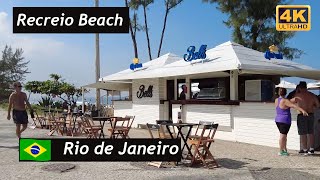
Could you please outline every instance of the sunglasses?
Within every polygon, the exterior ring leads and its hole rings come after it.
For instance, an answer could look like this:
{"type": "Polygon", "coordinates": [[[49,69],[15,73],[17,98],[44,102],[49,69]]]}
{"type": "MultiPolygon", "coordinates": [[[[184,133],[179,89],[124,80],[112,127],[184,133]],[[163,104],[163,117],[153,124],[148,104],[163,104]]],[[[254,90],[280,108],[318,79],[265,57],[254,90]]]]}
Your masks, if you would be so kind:
{"type": "Polygon", "coordinates": [[[21,88],[23,86],[19,85],[21,86],[14,86],[17,87],[21,88]]]}

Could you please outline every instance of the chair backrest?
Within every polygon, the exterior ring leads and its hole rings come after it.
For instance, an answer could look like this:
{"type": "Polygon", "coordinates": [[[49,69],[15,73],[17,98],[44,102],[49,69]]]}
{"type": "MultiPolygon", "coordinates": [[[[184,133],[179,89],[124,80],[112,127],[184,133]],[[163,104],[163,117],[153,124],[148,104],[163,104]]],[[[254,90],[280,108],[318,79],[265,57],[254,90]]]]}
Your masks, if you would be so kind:
{"type": "Polygon", "coordinates": [[[132,128],[131,127],[134,121],[135,117],[136,116],[132,116],[126,115],[125,118],[130,118],[130,120],[128,128],[132,128]]]}
{"type": "Polygon", "coordinates": [[[82,125],[85,127],[92,127],[88,118],[89,117],[82,116],[80,117],[82,125]]]}
{"type": "Polygon", "coordinates": [[[171,135],[168,133],[166,134],[165,130],[164,125],[158,124],[148,124],[147,122],[147,127],[150,135],[152,139],[153,137],[154,139],[154,137],[151,130],[157,130],[158,134],[158,138],[163,139],[165,139],[171,135]]]}
{"type": "Polygon", "coordinates": [[[203,125],[202,131],[200,139],[213,139],[217,130],[218,126],[218,124],[212,124],[208,125],[203,125]]]}
{"type": "MultiPolygon", "coordinates": [[[[156,120],[156,123],[161,125],[162,124],[170,124],[174,122],[171,120],[156,120]]],[[[175,128],[174,127],[170,128],[170,127],[168,128],[172,129],[173,135],[176,136],[175,128]]],[[[162,128],[163,132],[165,133],[169,133],[167,128],[162,128]]]]}
{"type": "Polygon", "coordinates": [[[160,129],[160,125],[156,124],[149,124],[147,123],[146,125],[150,135],[153,140],[154,138],[154,137],[151,130],[157,130],[159,134],[160,129]]]}
{"type": "Polygon", "coordinates": [[[130,118],[117,117],[116,116],[112,122],[113,123],[112,127],[114,127],[112,128],[119,127],[129,128],[130,122],[130,118]],[[119,125],[120,124],[122,125],[119,125]]]}
{"type": "Polygon", "coordinates": [[[215,123],[212,121],[199,121],[199,126],[198,124],[197,128],[195,132],[195,135],[197,135],[199,127],[205,125],[211,125],[215,123]]]}

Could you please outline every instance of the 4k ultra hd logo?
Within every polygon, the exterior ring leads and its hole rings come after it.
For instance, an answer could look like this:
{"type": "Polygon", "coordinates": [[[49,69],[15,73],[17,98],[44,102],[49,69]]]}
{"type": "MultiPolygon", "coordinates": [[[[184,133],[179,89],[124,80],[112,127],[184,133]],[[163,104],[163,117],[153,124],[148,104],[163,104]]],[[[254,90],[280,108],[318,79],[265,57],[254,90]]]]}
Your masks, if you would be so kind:
{"type": "Polygon", "coordinates": [[[276,30],[279,31],[309,31],[311,28],[311,7],[308,5],[278,5],[276,8],[276,30]]]}

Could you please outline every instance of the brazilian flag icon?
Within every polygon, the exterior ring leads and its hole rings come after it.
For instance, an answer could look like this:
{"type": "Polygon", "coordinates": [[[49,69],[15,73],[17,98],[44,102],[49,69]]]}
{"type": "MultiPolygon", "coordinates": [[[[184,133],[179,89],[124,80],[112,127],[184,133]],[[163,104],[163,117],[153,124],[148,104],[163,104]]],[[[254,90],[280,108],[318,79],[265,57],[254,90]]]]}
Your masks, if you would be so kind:
{"type": "Polygon", "coordinates": [[[20,139],[19,150],[20,156],[19,160],[22,161],[50,161],[51,159],[51,140],[47,140],[27,139],[20,139]]]}

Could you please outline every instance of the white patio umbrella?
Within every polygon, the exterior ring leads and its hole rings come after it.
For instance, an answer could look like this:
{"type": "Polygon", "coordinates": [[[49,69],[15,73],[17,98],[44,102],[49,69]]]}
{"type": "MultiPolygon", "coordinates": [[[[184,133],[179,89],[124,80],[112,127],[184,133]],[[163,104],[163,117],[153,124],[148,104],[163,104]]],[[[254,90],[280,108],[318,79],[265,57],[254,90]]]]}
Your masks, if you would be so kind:
{"type": "Polygon", "coordinates": [[[193,83],[191,87],[191,91],[194,93],[201,91],[200,90],[198,87],[199,83],[193,83]]]}
{"type": "Polygon", "coordinates": [[[312,90],[313,88],[313,90],[316,89],[320,89],[320,82],[312,82],[314,83],[309,83],[307,84],[307,88],[312,90]]]}
{"type": "Polygon", "coordinates": [[[289,89],[295,89],[296,88],[296,84],[283,80],[281,80],[281,82],[277,85],[275,86],[278,87],[289,89]]]}

